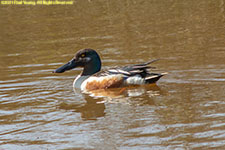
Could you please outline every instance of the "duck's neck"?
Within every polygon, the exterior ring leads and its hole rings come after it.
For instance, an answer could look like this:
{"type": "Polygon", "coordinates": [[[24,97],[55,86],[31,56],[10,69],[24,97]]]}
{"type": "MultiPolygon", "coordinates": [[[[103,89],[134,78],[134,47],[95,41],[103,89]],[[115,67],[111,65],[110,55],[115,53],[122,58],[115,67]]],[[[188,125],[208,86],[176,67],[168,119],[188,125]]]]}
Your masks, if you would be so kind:
{"type": "Polygon", "coordinates": [[[101,61],[99,57],[98,55],[98,57],[92,60],[87,64],[85,65],[82,73],[81,76],[89,76],[94,74],[100,71],[101,69],[101,61]]]}

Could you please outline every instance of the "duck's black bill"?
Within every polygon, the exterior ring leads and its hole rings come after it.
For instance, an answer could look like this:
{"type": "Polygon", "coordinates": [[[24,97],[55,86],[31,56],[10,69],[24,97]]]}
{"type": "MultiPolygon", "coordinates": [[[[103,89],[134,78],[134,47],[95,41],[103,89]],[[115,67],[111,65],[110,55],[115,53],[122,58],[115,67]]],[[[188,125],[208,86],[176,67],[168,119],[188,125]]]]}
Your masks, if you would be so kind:
{"type": "Polygon", "coordinates": [[[77,63],[73,60],[70,61],[66,64],[53,71],[53,73],[62,73],[68,70],[70,70],[76,67],[77,67],[77,63]]]}

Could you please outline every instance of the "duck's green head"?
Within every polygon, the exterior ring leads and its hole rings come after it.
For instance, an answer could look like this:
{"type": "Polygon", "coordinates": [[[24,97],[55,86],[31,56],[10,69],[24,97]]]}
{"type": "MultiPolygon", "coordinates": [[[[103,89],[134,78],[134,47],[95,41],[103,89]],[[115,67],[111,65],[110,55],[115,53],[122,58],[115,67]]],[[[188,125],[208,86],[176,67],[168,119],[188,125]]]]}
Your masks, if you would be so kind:
{"type": "Polygon", "coordinates": [[[99,56],[95,50],[91,49],[82,49],[76,53],[74,58],[66,64],[60,67],[54,71],[52,72],[57,73],[62,73],[68,70],[79,67],[83,67],[84,68],[82,73],[81,75],[85,76],[94,74],[95,73],[100,71],[101,69],[101,61],[99,56]]]}

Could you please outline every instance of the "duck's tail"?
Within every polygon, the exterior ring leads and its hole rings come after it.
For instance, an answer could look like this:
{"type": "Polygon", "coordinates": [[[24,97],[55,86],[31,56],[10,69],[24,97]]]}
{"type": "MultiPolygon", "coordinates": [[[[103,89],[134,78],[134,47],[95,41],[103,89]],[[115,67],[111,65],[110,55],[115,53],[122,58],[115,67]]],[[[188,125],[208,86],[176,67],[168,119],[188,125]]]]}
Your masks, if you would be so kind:
{"type": "Polygon", "coordinates": [[[150,84],[151,83],[155,83],[163,76],[169,73],[165,72],[163,73],[151,73],[145,77],[145,83],[150,84]]]}

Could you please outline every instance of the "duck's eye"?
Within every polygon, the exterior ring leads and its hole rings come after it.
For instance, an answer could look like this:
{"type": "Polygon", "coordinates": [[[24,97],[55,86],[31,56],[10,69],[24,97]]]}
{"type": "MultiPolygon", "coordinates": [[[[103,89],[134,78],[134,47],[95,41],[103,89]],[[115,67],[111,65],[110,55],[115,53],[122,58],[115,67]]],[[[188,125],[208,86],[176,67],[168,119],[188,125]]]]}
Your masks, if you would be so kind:
{"type": "Polygon", "coordinates": [[[85,54],[81,54],[81,57],[84,58],[85,56],[85,54]]]}

